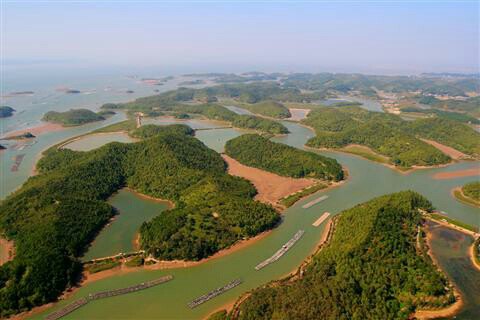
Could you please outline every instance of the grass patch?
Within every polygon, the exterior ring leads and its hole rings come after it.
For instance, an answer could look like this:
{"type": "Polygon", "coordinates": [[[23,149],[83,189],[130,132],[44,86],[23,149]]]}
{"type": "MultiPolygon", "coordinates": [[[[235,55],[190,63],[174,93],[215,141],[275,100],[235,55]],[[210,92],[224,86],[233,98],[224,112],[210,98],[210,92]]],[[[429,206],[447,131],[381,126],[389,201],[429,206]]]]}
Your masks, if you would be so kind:
{"type": "Polygon", "coordinates": [[[302,190],[296,193],[290,195],[280,200],[280,204],[281,204],[288,208],[294,204],[301,199],[318,191],[326,188],[328,186],[327,185],[320,183],[307,188],[302,190]]]}
{"type": "Polygon", "coordinates": [[[138,267],[143,265],[144,263],[144,258],[141,256],[136,256],[126,262],[125,265],[128,267],[138,267]]]}
{"type": "Polygon", "coordinates": [[[381,163],[386,163],[386,164],[390,163],[389,159],[386,157],[378,154],[373,151],[368,149],[368,148],[360,146],[348,146],[346,147],[341,149],[342,151],[360,156],[365,158],[369,160],[381,163]]]}
{"type": "Polygon", "coordinates": [[[480,207],[480,202],[476,201],[473,199],[464,195],[459,189],[455,189],[453,192],[454,197],[461,202],[478,207],[479,205],[480,207]]]}
{"type": "Polygon", "coordinates": [[[444,215],[435,213],[430,213],[429,216],[433,219],[439,221],[445,221],[449,223],[465,229],[469,230],[473,232],[478,232],[479,228],[454,219],[448,217],[444,215]]]}
{"type": "Polygon", "coordinates": [[[86,269],[90,274],[97,273],[102,271],[107,270],[120,266],[121,262],[120,261],[112,260],[105,260],[100,262],[92,264],[87,266],[86,269]]]}
{"type": "Polygon", "coordinates": [[[102,133],[111,132],[126,131],[130,131],[135,129],[136,127],[136,123],[134,119],[128,119],[130,120],[125,120],[120,122],[109,125],[105,127],[100,128],[93,131],[90,133],[102,133]]]}

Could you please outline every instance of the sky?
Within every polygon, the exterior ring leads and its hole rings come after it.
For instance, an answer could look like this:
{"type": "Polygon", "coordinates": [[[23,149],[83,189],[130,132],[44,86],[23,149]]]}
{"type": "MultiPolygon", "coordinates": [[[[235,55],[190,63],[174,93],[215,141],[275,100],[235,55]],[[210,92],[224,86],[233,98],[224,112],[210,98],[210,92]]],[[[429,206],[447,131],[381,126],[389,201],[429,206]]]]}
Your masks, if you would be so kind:
{"type": "Polygon", "coordinates": [[[1,24],[2,64],[7,66],[37,63],[54,65],[59,63],[92,66],[130,67],[135,68],[166,67],[187,72],[234,72],[254,70],[267,71],[330,72],[356,72],[380,74],[414,74],[424,72],[479,72],[479,1],[406,1],[402,2],[366,1],[179,1],[16,1],[2,0],[1,24]]]}

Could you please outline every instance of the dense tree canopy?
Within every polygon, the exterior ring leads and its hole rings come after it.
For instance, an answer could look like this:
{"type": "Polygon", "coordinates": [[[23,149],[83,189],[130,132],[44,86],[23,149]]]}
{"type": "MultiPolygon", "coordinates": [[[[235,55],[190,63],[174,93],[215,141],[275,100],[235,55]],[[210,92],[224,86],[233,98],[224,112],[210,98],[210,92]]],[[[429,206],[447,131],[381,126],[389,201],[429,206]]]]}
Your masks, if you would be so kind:
{"type": "Polygon", "coordinates": [[[303,122],[315,129],[317,136],[309,140],[307,144],[313,147],[340,148],[352,144],[360,144],[369,147],[378,153],[389,157],[393,164],[405,167],[410,167],[414,165],[435,165],[449,162],[450,158],[437,149],[419,139],[419,137],[434,140],[473,156],[478,156],[480,147],[480,134],[464,124],[451,120],[439,118],[420,119],[413,121],[406,121],[395,115],[367,111],[356,107],[329,107],[313,110],[303,122]]]}
{"type": "Polygon", "coordinates": [[[462,191],[464,195],[477,201],[478,202],[480,202],[480,182],[470,182],[472,183],[468,183],[462,187],[462,191]]]}
{"type": "Polygon", "coordinates": [[[221,156],[190,135],[189,127],[176,125],[159,129],[151,126],[134,131],[139,137],[151,137],[136,143],[112,143],[88,152],[81,152],[64,149],[49,149],[38,164],[39,175],[32,177],[17,191],[0,203],[0,228],[7,238],[15,241],[16,257],[0,267],[0,308],[2,317],[54,300],[69,285],[75,281],[81,268],[78,258],[96,234],[114,214],[114,209],[105,201],[118,189],[127,186],[145,194],[175,202],[175,209],[168,210],[141,227],[141,246],[160,259],[179,259],[198,260],[232,244],[239,239],[252,236],[274,226],[280,217],[272,207],[252,200],[257,190],[246,180],[226,174],[226,165],[221,156]]]}
{"type": "Polygon", "coordinates": [[[104,116],[87,109],[71,109],[71,110],[63,112],[49,111],[44,115],[42,120],[49,122],[59,123],[65,126],[74,126],[81,125],[87,123],[96,121],[105,120],[104,116]]]}
{"type": "Polygon", "coordinates": [[[306,177],[329,180],[339,180],[343,179],[343,171],[341,166],[336,160],[313,153],[301,150],[282,144],[273,142],[259,135],[253,134],[246,134],[226,142],[225,153],[245,165],[263,169],[280,175],[298,178],[306,177]]]}
{"type": "Polygon", "coordinates": [[[299,279],[292,281],[288,279],[274,285],[255,290],[239,307],[238,319],[297,319],[407,319],[415,308],[425,306],[438,306],[450,303],[455,299],[452,293],[446,290],[447,279],[440,274],[430,260],[429,256],[416,247],[417,227],[422,219],[417,208],[431,209],[431,203],[419,194],[409,191],[379,197],[340,213],[333,236],[329,244],[316,254],[299,279]]]}

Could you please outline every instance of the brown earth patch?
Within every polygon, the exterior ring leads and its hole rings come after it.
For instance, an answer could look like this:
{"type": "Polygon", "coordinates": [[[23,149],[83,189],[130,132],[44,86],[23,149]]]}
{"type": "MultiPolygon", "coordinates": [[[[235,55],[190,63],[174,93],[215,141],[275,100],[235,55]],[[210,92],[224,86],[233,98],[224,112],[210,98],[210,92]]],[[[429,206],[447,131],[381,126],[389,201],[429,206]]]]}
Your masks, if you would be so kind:
{"type": "Polygon", "coordinates": [[[469,156],[451,147],[442,144],[435,141],[421,138],[419,139],[429,144],[436,148],[453,159],[457,160],[469,158],[469,156]]]}
{"type": "Polygon", "coordinates": [[[234,159],[226,155],[222,155],[223,159],[228,163],[228,173],[232,175],[241,177],[251,181],[256,188],[258,192],[255,198],[256,200],[274,205],[278,204],[279,200],[291,194],[313,185],[317,182],[313,179],[300,178],[300,179],[285,177],[256,168],[246,166],[234,159]]]}
{"type": "Polygon", "coordinates": [[[467,169],[449,172],[443,172],[437,173],[433,175],[433,178],[438,180],[451,179],[463,177],[476,176],[480,176],[480,168],[469,168],[471,169],[467,169]]]}

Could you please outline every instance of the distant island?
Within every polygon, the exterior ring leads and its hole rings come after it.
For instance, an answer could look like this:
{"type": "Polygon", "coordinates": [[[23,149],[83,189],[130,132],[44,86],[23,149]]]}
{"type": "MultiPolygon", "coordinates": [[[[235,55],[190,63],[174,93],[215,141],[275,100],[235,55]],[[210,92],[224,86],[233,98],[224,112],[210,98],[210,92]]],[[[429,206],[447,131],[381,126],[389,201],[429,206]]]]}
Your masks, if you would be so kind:
{"type": "Polygon", "coordinates": [[[42,119],[43,121],[61,124],[64,126],[76,126],[92,122],[98,121],[105,120],[107,116],[114,114],[114,111],[103,111],[96,113],[90,110],[86,109],[71,109],[71,110],[63,112],[50,111],[45,114],[42,119]]]}
{"type": "Polygon", "coordinates": [[[16,110],[8,106],[0,106],[0,118],[2,118],[11,117],[16,110]]]}

